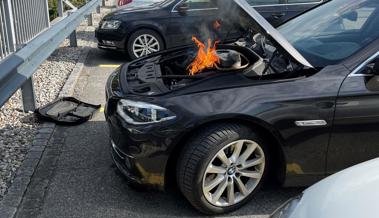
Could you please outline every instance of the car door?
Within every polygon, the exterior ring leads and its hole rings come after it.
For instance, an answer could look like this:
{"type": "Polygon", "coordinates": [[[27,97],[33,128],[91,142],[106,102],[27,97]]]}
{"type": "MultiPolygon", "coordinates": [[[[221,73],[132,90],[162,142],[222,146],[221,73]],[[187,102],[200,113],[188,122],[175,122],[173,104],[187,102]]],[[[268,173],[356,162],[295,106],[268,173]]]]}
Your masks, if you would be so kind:
{"type": "MultiPolygon", "coordinates": [[[[341,86],[339,94],[337,98],[333,132],[330,141],[327,166],[327,172],[332,173],[348,167],[379,156],[379,77],[372,74],[373,65],[379,61],[379,44],[374,42],[368,45],[366,49],[351,58],[346,64],[358,62],[357,64],[352,64],[351,68],[353,71],[345,80],[341,86]],[[354,58],[359,59],[359,61],[354,60],[354,58]]],[[[347,40],[351,40],[354,32],[361,32],[356,37],[355,41],[358,43],[365,43],[379,38],[379,32],[377,25],[379,18],[378,8],[369,5],[356,10],[355,14],[348,14],[340,24],[342,29],[348,30],[347,40]]],[[[344,41],[341,37],[340,41],[344,41]]]]}
{"type": "Polygon", "coordinates": [[[211,31],[213,23],[216,19],[217,9],[210,0],[182,0],[177,3],[172,9],[169,24],[167,30],[170,47],[174,47],[186,45],[190,45],[192,42],[191,40],[192,36],[196,36],[202,40],[204,40],[204,38],[211,37],[213,33],[211,31]],[[179,8],[186,5],[187,9],[183,10],[179,8]]]}
{"type": "Polygon", "coordinates": [[[263,16],[275,27],[276,27],[288,20],[309,9],[323,2],[323,0],[247,0],[250,5],[251,5],[263,16]]]}
{"type": "Polygon", "coordinates": [[[326,1],[327,0],[286,0],[286,8],[285,15],[277,19],[278,24],[279,23],[282,23],[300,14],[305,11],[310,9],[326,1]]]}
{"type": "Polygon", "coordinates": [[[270,22],[274,27],[278,26],[281,22],[282,17],[286,15],[286,8],[285,1],[287,0],[247,0],[248,3],[264,17],[266,18],[266,20],[270,22]]]}
{"type": "Polygon", "coordinates": [[[337,101],[334,122],[334,127],[328,151],[327,172],[330,174],[343,169],[370,159],[379,157],[379,76],[372,75],[373,68],[375,63],[379,64],[379,49],[376,54],[370,58],[362,65],[357,68],[354,73],[350,74],[342,84],[337,101]]]}

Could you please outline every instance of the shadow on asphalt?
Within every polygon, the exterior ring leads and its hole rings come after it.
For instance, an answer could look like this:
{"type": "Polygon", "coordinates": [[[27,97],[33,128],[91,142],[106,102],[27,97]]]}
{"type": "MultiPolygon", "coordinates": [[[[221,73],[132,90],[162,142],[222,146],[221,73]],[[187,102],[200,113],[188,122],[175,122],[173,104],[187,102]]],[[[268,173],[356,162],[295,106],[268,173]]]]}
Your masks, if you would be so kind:
{"type": "Polygon", "coordinates": [[[91,58],[86,60],[86,66],[91,67],[96,67],[100,65],[101,64],[122,64],[130,61],[130,59],[131,58],[127,57],[126,53],[118,51],[109,51],[107,50],[95,49],[96,55],[91,55],[91,58]]]}

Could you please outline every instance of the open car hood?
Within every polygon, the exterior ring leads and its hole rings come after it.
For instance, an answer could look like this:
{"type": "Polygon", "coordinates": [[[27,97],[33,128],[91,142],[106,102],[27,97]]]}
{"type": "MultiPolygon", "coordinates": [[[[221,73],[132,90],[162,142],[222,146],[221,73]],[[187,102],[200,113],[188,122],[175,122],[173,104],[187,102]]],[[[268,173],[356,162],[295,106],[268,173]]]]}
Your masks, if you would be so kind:
{"type": "Polygon", "coordinates": [[[268,38],[271,39],[272,43],[275,43],[275,46],[280,46],[284,50],[296,60],[303,65],[307,67],[314,68],[309,61],[305,59],[301,53],[290,44],[286,38],[278,31],[262,16],[250,5],[244,0],[233,0],[236,5],[243,10],[237,10],[241,13],[237,13],[238,16],[242,16],[245,20],[241,22],[246,22],[246,18],[248,23],[254,27],[260,33],[264,35],[268,38]]]}

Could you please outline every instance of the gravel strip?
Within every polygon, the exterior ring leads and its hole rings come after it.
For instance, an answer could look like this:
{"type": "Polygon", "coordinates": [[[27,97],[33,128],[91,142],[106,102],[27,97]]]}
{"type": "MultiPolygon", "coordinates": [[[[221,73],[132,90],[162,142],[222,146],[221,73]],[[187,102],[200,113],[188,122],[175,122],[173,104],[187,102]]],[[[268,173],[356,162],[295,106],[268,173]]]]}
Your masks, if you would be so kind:
{"type": "MultiPolygon", "coordinates": [[[[22,113],[21,95],[19,91],[14,94],[4,106],[0,108],[0,202],[6,193],[7,189],[13,181],[15,173],[22,163],[31,145],[38,128],[38,122],[32,113],[22,113]]],[[[94,29],[100,19],[101,15],[94,14],[94,26],[89,28],[84,21],[77,29],[78,47],[74,48],[69,47],[69,41],[65,40],[61,45],[39,68],[33,76],[37,106],[42,106],[52,101],[57,98],[60,92],[71,72],[74,68],[83,51],[83,47],[92,47],[96,45],[93,39],[94,29]]],[[[102,10],[102,15],[110,11],[108,10],[102,10]]]]}

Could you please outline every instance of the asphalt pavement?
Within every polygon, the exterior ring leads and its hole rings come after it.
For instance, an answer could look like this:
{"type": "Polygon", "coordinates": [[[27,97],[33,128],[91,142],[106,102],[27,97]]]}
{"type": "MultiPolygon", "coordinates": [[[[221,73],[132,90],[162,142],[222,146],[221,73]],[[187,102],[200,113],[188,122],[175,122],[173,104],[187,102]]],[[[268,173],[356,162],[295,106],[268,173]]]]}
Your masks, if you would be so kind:
{"type": "MultiPolygon", "coordinates": [[[[49,218],[62,217],[97,217],[101,218],[114,217],[197,217],[202,215],[195,211],[179,192],[175,189],[165,192],[135,190],[128,186],[125,179],[116,169],[109,152],[109,146],[108,131],[102,111],[99,111],[92,120],[79,126],[69,127],[60,126],[56,127],[33,176],[16,214],[18,218],[43,217],[49,218]]],[[[107,78],[117,65],[127,61],[122,53],[111,53],[92,48],[88,56],[85,65],[75,89],[75,96],[84,101],[90,103],[104,105],[105,101],[104,87],[107,78]]],[[[274,186],[266,186],[254,199],[241,209],[231,214],[224,215],[221,217],[266,217],[280,205],[291,197],[300,193],[301,189],[296,188],[286,189],[274,186]]]]}

